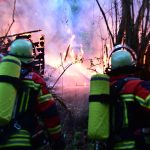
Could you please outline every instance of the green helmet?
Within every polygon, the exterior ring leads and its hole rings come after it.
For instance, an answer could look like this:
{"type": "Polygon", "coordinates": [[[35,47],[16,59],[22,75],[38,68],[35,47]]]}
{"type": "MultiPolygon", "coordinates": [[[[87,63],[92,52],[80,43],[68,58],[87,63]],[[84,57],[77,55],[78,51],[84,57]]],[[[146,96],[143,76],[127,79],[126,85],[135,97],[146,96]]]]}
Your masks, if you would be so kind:
{"type": "Polygon", "coordinates": [[[32,62],[34,58],[33,53],[33,46],[31,41],[27,39],[18,39],[14,41],[13,41],[10,46],[9,49],[9,54],[15,56],[20,59],[20,61],[26,64],[30,63],[32,62]]]}
{"type": "Polygon", "coordinates": [[[120,45],[115,46],[112,52],[110,57],[111,63],[111,70],[112,70],[123,67],[128,66],[135,66],[136,64],[136,56],[133,50],[130,48],[128,46],[119,44],[120,45]]]}

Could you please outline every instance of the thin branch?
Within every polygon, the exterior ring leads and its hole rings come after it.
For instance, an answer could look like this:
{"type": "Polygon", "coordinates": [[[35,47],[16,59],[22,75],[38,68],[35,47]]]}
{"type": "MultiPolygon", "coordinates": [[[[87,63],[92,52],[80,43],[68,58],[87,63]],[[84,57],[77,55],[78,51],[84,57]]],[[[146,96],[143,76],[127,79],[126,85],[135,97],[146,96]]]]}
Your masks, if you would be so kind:
{"type": "Polygon", "coordinates": [[[113,15],[114,17],[113,12],[113,4],[111,4],[111,12],[109,14],[111,18],[112,30],[112,34],[115,35],[114,24],[114,19],[113,15]]]}
{"type": "Polygon", "coordinates": [[[135,30],[134,28],[136,34],[137,33],[138,33],[142,20],[144,16],[145,9],[147,5],[148,1],[147,0],[143,0],[143,2],[139,11],[136,21],[135,26],[135,30]]]}
{"type": "Polygon", "coordinates": [[[125,14],[125,10],[123,0],[121,1],[122,5],[122,12],[121,21],[119,25],[119,29],[117,34],[116,43],[116,44],[120,44],[121,43],[124,36],[125,26],[125,16],[124,18],[125,14]]]}
{"type": "Polygon", "coordinates": [[[94,68],[89,68],[87,69],[93,71],[97,73],[99,72],[94,68]]]}
{"type": "Polygon", "coordinates": [[[62,53],[60,53],[61,61],[61,65],[60,65],[63,69],[64,70],[63,62],[62,53]]]}
{"type": "Polygon", "coordinates": [[[134,26],[134,19],[135,15],[134,10],[134,4],[132,0],[131,6],[131,10],[132,14],[131,19],[132,17],[132,23],[134,26]]]}
{"type": "Polygon", "coordinates": [[[117,29],[118,31],[117,27],[118,17],[118,6],[116,0],[115,0],[114,4],[115,8],[115,38],[117,35],[117,29]]]}
{"type": "Polygon", "coordinates": [[[65,56],[64,61],[65,62],[68,56],[70,48],[70,43],[69,46],[67,48],[65,56]]]}
{"type": "Polygon", "coordinates": [[[96,1],[101,12],[104,18],[107,28],[108,31],[111,37],[113,44],[114,46],[114,38],[109,27],[108,22],[106,18],[106,16],[98,0],[96,0],[96,1]]]}
{"type": "Polygon", "coordinates": [[[72,65],[74,64],[72,63],[68,65],[63,71],[57,79],[51,88],[51,90],[52,90],[58,81],[68,68],[72,65]]]}
{"type": "Polygon", "coordinates": [[[124,0],[124,5],[126,13],[126,16],[123,17],[126,17],[125,29],[126,33],[126,44],[130,46],[132,42],[132,38],[131,34],[132,36],[133,27],[131,13],[130,5],[131,7],[132,5],[131,6],[132,0],[124,0]]]}
{"type": "Polygon", "coordinates": [[[141,47],[140,44],[139,33],[141,26],[141,24],[143,20],[145,11],[147,6],[148,0],[143,0],[142,3],[142,4],[138,12],[138,13],[134,27],[134,29],[132,30],[134,30],[132,38],[133,40],[133,44],[132,48],[135,49],[137,54],[139,58],[142,57],[142,52],[140,48],[141,47]]]}
{"type": "Polygon", "coordinates": [[[15,14],[16,4],[16,0],[14,0],[14,4],[12,18],[12,22],[9,27],[8,30],[5,35],[4,39],[4,41],[7,36],[12,26],[15,21],[15,14]]]}
{"type": "MultiPolygon", "coordinates": [[[[34,33],[35,32],[39,32],[43,30],[38,29],[40,30],[35,30],[24,32],[19,33],[11,35],[7,35],[7,37],[11,37],[18,36],[26,34],[34,33]]],[[[0,38],[5,38],[5,36],[1,36],[0,38]]]]}
{"type": "Polygon", "coordinates": [[[147,9],[147,13],[146,18],[145,22],[146,20],[145,25],[143,35],[144,38],[146,35],[148,25],[150,14],[150,2],[148,2],[147,9]]]}

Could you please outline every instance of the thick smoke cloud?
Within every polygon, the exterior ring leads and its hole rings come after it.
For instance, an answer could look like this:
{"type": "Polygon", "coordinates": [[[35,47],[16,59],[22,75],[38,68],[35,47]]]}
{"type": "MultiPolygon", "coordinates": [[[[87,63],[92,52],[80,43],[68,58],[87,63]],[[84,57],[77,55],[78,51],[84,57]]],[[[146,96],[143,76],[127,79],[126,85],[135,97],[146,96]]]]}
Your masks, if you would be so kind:
{"type": "MultiPolygon", "coordinates": [[[[99,28],[102,28],[102,23],[98,22],[101,15],[99,11],[95,0],[41,0],[16,0],[15,21],[11,29],[9,34],[39,29],[41,29],[46,38],[46,49],[49,55],[59,55],[59,52],[66,50],[69,43],[69,39],[71,38],[71,34],[75,34],[76,38],[75,39],[75,44],[82,44],[85,49],[84,50],[92,54],[99,46],[100,41],[99,37],[98,37],[100,33],[99,28]]],[[[0,34],[3,35],[5,34],[12,20],[13,4],[14,0],[0,0],[0,12],[1,16],[0,20],[0,34]]]]}
{"type": "MultiPolygon", "coordinates": [[[[33,41],[40,37],[41,33],[45,35],[46,53],[45,57],[46,61],[46,64],[49,64],[53,66],[58,66],[61,64],[60,53],[66,52],[67,48],[70,43],[70,40],[73,34],[75,38],[73,42],[73,46],[78,46],[82,44],[84,52],[84,58],[100,57],[101,53],[101,36],[105,36],[107,32],[105,24],[102,16],[95,0],[16,0],[15,15],[14,17],[15,21],[12,26],[9,34],[14,34],[29,31],[41,29],[41,32],[33,33],[32,35],[33,41]]],[[[0,15],[1,13],[0,22],[0,36],[4,36],[7,31],[9,26],[12,22],[12,16],[14,4],[14,0],[0,0],[0,15]]],[[[77,77],[73,79],[79,80],[80,76],[83,76],[84,79],[90,79],[90,72],[88,77],[87,64],[83,64],[79,66],[72,65],[65,74],[71,76],[73,81],[72,75],[77,77]]],[[[101,1],[101,5],[105,8],[106,6],[109,7],[106,3],[108,1],[101,1]]],[[[61,70],[59,74],[63,71],[61,70]]]]}

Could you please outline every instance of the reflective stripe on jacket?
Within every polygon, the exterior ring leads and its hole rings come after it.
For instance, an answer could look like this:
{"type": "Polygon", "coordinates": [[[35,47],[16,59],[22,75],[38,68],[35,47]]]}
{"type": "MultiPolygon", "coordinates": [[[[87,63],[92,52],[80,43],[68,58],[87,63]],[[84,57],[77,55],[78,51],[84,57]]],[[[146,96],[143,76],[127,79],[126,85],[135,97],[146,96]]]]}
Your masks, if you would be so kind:
{"type": "MultiPolygon", "coordinates": [[[[123,87],[122,88],[119,94],[120,95],[120,99],[123,105],[123,116],[123,120],[121,128],[117,131],[120,131],[116,134],[120,136],[120,140],[117,141],[115,138],[115,150],[119,150],[124,149],[122,150],[131,149],[135,149],[134,139],[133,142],[131,142],[135,135],[134,134],[134,133],[137,129],[148,128],[150,127],[150,119],[149,121],[150,115],[150,82],[148,81],[144,81],[140,79],[136,79],[132,80],[127,80],[123,87]],[[129,139],[128,138],[128,134],[130,137],[129,139]],[[130,139],[132,140],[129,141],[129,140],[130,139]],[[128,133],[126,132],[129,132],[129,134],[128,133]]],[[[118,76],[112,77],[110,80],[112,85],[114,83],[118,80],[122,78],[129,78],[132,76],[124,75],[122,76],[118,76]]],[[[145,137],[145,142],[147,141],[145,137]]],[[[150,137],[146,138],[149,139],[149,138],[150,137]]]]}
{"type": "Polygon", "coordinates": [[[123,141],[115,143],[113,150],[135,150],[135,141],[123,141]]]}
{"type": "Polygon", "coordinates": [[[30,134],[28,131],[24,130],[17,130],[19,131],[9,137],[8,142],[7,140],[6,144],[0,145],[0,148],[15,147],[31,147],[30,134]]]}
{"type": "Polygon", "coordinates": [[[44,80],[41,76],[34,72],[32,72],[25,76],[25,81],[32,82],[34,82],[34,88],[38,89],[39,86],[40,88],[39,93],[37,99],[35,108],[37,113],[41,116],[42,116],[42,118],[51,138],[54,140],[60,138],[61,134],[61,129],[60,120],[58,112],[56,105],[56,103],[53,98],[51,94],[50,94],[48,89],[47,88],[46,82],[44,80]]]}
{"type": "Polygon", "coordinates": [[[61,137],[61,128],[59,115],[56,106],[56,104],[52,96],[49,92],[47,88],[46,84],[44,80],[41,76],[34,72],[30,72],[22,79],[26,86],[25,86],[24,90],[20,93],[16,111],[19,114],[21,114],[19,121],[17,121],[21,123],[21,131],[20,129],[16,132],[11,135],[10,136],[7,141],[6,144],[0,145],[0,148],[15,147],[30,147],[31,145],[31,130],[34,134],[34,128],[35,130],[38,125],[37,126],[35,125],[36,121],[32,120],[32,117],[27,119],[28,115],[23,122],[20,119],[25,116],[23,115],[22,114],[26,114],[29,111],[33,114],[37,113],[36,114],[42,117],[43,121],[43,123],[47,129],[50,138],[55,141],[61,137]]]}

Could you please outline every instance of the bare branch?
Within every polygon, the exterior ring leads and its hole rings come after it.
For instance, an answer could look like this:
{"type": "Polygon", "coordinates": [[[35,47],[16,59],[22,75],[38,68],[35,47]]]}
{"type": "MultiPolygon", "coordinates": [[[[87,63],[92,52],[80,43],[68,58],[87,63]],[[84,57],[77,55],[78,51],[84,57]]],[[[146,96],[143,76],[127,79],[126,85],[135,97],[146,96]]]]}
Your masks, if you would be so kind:
{"type": "MultiPolygon", "coordinates": [[[[43,30],[38,29],[40,30],[35,30],[24,32],[11,35],[7,35],[7,37],[11,37],[18,36],[26,34],[34,33],[35,32],[39,32],[43,30]]],[[[5,36],[1,36],[0,38],[5,38],[5,36]]]]}
{"type": "Polygon", "coordinates": [[[114,46],[114,38],[109,27],[108,22],[106,18],[106,16],[98,0],[96,0],[96,1],[101,12],[104,18],[107,28],[108,31],[111,37],[113,44],[114,46]]]}
{"type": "Polygon", "coordinates": [[[117,37],[117,31],[118,31],[117,27],[118,17],[118,8],[117,1],[116,0],[114,1],[115,11],[115,18],[116,16],[115,25],[115,34],[117,37]]]}
{"type": "Polygon", "coordinates": [[[147,6],[147,13],[146,17],[144,30],[143,35],[145,38],[146,34],[148,27],[148,23],[150,20],[149,21],[150,13],[150,1],[147,6]]]}
{"type": "Polygon", "coordinates": [[[68,68],[72,65],[74,64],[72,63],[68,65],[63,71],[57,79],[51,88],[51,90],[52,90],[58,81],[68,68]]]}
{"type": "Polygon", "coordinates": [[[65,62],[68,56],[70,48],[70,43],[69,46],[67,48],[65,56],[64,61],[65,62]]]}
{"type": "MultiPolygon", "coordinates": [[[[109,14],[110,14],[112,23],[111,22],[112,26],[112,33],[114,36],[115,37],[115,32],[114,23],[113,10],[113,4],[111,4],[111,9],[109,10],[111,10],[109,14]]],[[[115,40],[115,38],[113,39],[115,40]]]]}
{"type": "Polygon", "coordinates": [[[135,24],[134,32],[137,33],[138,33],[142,20],[144,16],[145,10],[147,6],[148,2],[148,0],[143,0],[142,4],[137,17],[135,24]]]}
{"type": "Polygon", "coordinates": [[[12,21],[5,35],[4,39],[4,41],[7,36],[12,26],[15,21],[15,14],[16,4],[16,0],[14,0],[14,4],[12,16],[12,21]]]}
{"type": "Polygon", "coordinates": [[[119,30],[117,35],[116,44],[120,44],[121,43],[124,36],[125,26],[125,17],[126,13],[124,5],[124,0],[122,0],[122,14],[121,21],[119,26],[119,30]]]}
{"type": "Polygon", "coordinates": [[[134,5],[132,0],[131,6],[131,10],[132,16],[131,14],[132,22],[134,25],[134,16],[135,18],[134,9],[134,5]]]}
{"type": "Polygon", "coordinates": [[[132,35],[133,39],[133,44],[132,42],[133,46],[132,48],[136,50],[139,57],[143,57],[141,55],[142,52],[140,52],[141,46],[139,38],[139,33],[141,26],[141,24],[143,20],[145,11],[147,6],[146,5],[148,4],[148,0],[143,0],[142,3],[142,4],[139,10],[138,15],[136,19],[136,20],[133,31],[133,37],[132,35]]]}
{"type": "Polygon", "coordinates": [[[64,71],[63,61],[63,58],[62,53],[60,53],[61,60],[61,64],[60,67],[61,65],[64,71]]]}
{"type": "Polygon", "coordinates": [[[130,46],[131,46],[132,40],[132,36],[131,36],[133,33],[133,24],[131,16],[131,11],[130,7],[131,5],[133,0],[124,0],[124,5],[126,13],[125,12],[126,16],[124,16],[126,19],[125,27],[126,35],[126,44],[130,46]]]}
{"type": "Polygon", "coordinates": [[[150,32],[148,32],[148,34],[144,37],[146,38],[142,38],[141,45],[141,49],[142,51],[146,50],[146,46],[147,47],[150,40],[150,32]]]}

